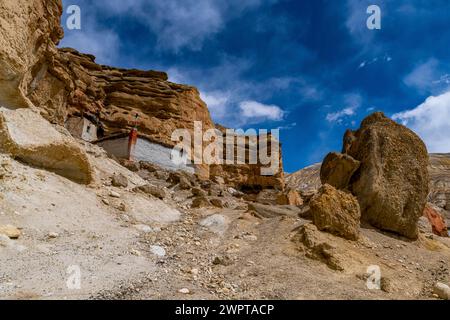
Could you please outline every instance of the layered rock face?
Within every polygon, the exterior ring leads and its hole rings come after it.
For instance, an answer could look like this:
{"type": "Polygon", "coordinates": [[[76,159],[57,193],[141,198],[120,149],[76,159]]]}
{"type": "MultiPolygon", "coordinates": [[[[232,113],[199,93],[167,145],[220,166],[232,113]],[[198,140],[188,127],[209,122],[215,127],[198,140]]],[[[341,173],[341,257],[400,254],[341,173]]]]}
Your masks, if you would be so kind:
{"type": "Polygon", "coordinates": [[[429,201],[442,210],[447,220],[447,225],[450,226],[450,154],[431,154],[430,157],[429,169],[430,177],[430,188],[429,201]]]}
{"type": "Polygon", "coordinates": [[[194,121],[201,121],[204,130],[214,128],[207,106],[200,98],[198,90],[194,87],[167,82],[168,77],[164,72],[150,71],[128,70],[109,67],[96,64],[93,56],[80,53],[72,49],[60,49],[53,62],[34,90],[30,93],[30,97],[34,104],[45,110],[45,115],[51,122],[62,123],[70,116],[82,114],[96,116],[101,120],[107,134],[121,132],[127,132],[135,125],[134,118],[138,115],[138,125],[140,134],[154,142],[167,146],[176,145],[171,139],[172,131],[185,128],[193,132],[194,121]]]}
{"type": "Polygon", "coordinates": [[[36,85],[35,80],[44,61],[51,58],[56,51],[55,46],[63,36],[63,31],[60,25],[60,17],[62,13],[62,5],[60,0],[50,0],[46,1],[40,0],[29,1],[25,0],[2,0],[0,6],[0,105],[12,108],[27,107],[31,105],[27,97],[30,89],[36,85]]]}
{"type": "Polygon", "coordinates": [[[279,190],[284,190],[285,186],[284,174],[282,162],[282,154],[280,142],[270,135],[266,136],[257,136],[256,139],[251,139],[247,136],[243,136],[244,142],[242,148],[244,151],[243,157],[240,156],[238,149],[238,136],[234,135],[228,141],[225,137],[225,128],[221,127],[221,133],[224,134],[223,154],[223,158],[227,159],[227,143],[232,144],[234,152],[233,164],[229,164],[211,165],[210,170],[211,178],[218,177],[224,178],[225,183],[233,185],[242,189],[246,189],[251,191],[268,188],[273,188],[279,190]],[[262,152],[269,160],[270,164],[262,164],[260,156],[262,152]],[[263,169],[274,169],[269,174],[265,174],[263,169]],[[250,161],[251,153],[255,155],[255,161],[250,161]],[[272,150],[272,144],[278,144],[278,148],[272,150]],[[251,152],[250,149],[251,145],[256,146],[251,152]]]}
{"type": "MultiPolygon", "coordinates": [[[[173,147],[175,143],[171,138],[175,129],[187,129],[193,134],[194,121],[201,121],[203,132],[215,127],[206,104],[201,100],[198,90],[191,86],[176,84],[168,81],[168,75],[163,72],[120,69],[96,64],[94,56],[80,53],[72,49],[59,49],[55,47],[63,35],[63,31],[60,25],[62,6],[61,0],[13,0],[4,0],[0,5],[0,31],[2,35],[0,42],[0,105],[11,108],[36,106],[44,118],[55,124],[63,125],[72,116],[85,117],[102,123],[106,135],[127,132],[135,125],[135,116],[138,116],[139,134],[151,141],[167,147],[173,147]]],[[[282,171],[275,179],[260,175],[260,165],[246,165],[239,166],[231,165],[215,166],[213,176],[222,176],[230,185],[239,186],[259,184],[263,186],[278,187],[283,183],[282,171]]],[[[198,174],[204,178],[209,178],[209,166],[198,165],[198,174]]]]}

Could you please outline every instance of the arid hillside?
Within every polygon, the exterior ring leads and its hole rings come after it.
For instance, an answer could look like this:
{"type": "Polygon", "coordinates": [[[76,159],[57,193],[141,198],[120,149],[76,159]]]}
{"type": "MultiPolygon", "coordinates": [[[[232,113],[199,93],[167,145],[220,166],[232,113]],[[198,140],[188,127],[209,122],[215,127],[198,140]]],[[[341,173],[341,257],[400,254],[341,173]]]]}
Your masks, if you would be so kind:
{"type": "MultiPolygon", "coordinates": [[[[425,144],[413,131],[377,112],[364,119],[359,130],[345,133],[343,153],[330,153],[322,162],[284,178],[282,170],[271,176],[260,176],[260,164],[220,165],[205,168],[206,175],[130,157],[130,150],[138,138],[132,128],[137,127],[152,152],[158,149],[170,162],[171,132],[176,128],[192,129],[194,120],[203,121],[205,128],[214,127],[207,107],[194,87],[168,82],[165,72],[130,70],[97,65],[93,56],[70,49],[58,49],[57,45],[63,34],[60,26],[61,0],[3,0],[0,5],[0,186],[0,299],[450,299],[450,239],[441,213],[449,211],[449,155],[427,155],[425,144]],[[76,116],[86,133],[92,133],[92,126],[104,127],[104,135],[124,134],[125,156],[118,156],[75,132],[66,122],[76,116]]],[[[282,166],[282,154],[277,154],[278,166],[282,166]]],[[[270,143],[280,143],[270,137],[270,143]]]]}

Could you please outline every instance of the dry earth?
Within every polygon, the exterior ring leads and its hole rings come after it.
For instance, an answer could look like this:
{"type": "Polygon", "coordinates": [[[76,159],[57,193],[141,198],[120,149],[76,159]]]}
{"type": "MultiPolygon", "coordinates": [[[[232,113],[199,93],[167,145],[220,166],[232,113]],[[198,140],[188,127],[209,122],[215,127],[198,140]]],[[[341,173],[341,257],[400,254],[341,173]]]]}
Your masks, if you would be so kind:
{"type": "Polygon", "coordinates": [[[334,270],[321,261],[307,257],[307,249],[298,239],[298,228],[309,221],[290,215],[262,218],[246,210],[246,201],[225,192],[221,200],[232,208],[190,208],[192,201],[192,189],[181,190],[179,185],[171,186],[165,179],[168,173],[148,173],[147,180],[160,188],[167,187],[168,197],[163,201],[132,189],[147,182],[107,157],[101,149],[85,144],[95,172],[95,182],[89,186],[80,185],[53,173],[30,167],[3,154],[0,160],[2,171],[0,225],[10,224],[20,228],[22,235],[16,240],[0,237],[0,297],[8,299],[111,299],[361,299],[433,299],[432,286],[438,281],[449,283],[450,240],[422,233],[418,241],[410,241],[363,227],[361,239],[354,242],[318,232],[338,249],[337,258],[343,267],[343,271],[334,270]],[[382,290],[370,290],[366,287],[367,269],[371,264],[380,266],[382,274],[382,290]],[[79,266],[81,273],[81,290],[68,290],[66,283],[70,275],[67,268],[74,265],[79,266]],[[128,187],[111,187],[111,175],[119,172],[128,178],[128,187]]]}

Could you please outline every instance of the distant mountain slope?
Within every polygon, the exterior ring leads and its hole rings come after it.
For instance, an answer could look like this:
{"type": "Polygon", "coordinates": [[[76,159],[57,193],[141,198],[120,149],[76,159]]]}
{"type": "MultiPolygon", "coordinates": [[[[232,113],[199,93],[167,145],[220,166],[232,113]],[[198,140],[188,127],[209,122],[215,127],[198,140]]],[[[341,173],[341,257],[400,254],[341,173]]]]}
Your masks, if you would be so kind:
{"type": "Polygon", "coordinates": [[[296,172],[285,176],[287,188],[296,189],[304,192],[311,190],[316,190],[320,187],[321,183],[320,178],[320,173],[321,163],[317,163],[310,166],[304,168],[296,172]]]}

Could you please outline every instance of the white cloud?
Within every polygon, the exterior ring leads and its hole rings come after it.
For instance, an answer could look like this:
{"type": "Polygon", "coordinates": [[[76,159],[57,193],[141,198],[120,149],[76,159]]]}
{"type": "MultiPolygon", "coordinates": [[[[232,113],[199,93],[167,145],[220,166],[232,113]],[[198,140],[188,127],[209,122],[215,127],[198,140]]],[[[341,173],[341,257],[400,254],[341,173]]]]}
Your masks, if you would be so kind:
{"type": "Polygon", "coordinates": [[[175,0],[153,1],[136,0],[132,1],[112,0],[108,1],[98,1],[96,4],[99,10],[105,13],[116,16],[125,14],[134,16],[137,20],[152,31],[157,38],[158,48],[164,50],[175,52],[185,48],[192,50],[199,50],[202,48],[204,41],[223,30],[228,22],[232,19],[240,15],[247,10],[254,9],[267,4],[272,4],[278,0],[233,0],[221,1],[199,0],[175,0]]]}
{"type": "Polygon", "coordinates": [[[114,33],[108,30],[83,30],[76,30],[66,31],[64,39],[60,43],[59,47],[71,47],[83,53],[88,53],[94,55],[96,58],[96,62],[101,64],[114,65],[118,57],[119,47],[120,41],[118,36],[114,33]]]}
{"type": "Polygon", "coordinates": [[[285,113],[279,106],[273,105],[268,105],[264,104],[254,101],[242,101],[239,105],[242,117],[245,117],[247,123],[254,123],[261,122],[266,120],[273,121],[279,121],[283,120],[285,113]]]}
{"type": "MultiPolygon", "coordinates": [[[[75,1],[74,4],[80,5],[81,11],[81,30],[68,30],[66,27],[66,19],[68,16],[65,11],[62,18],[62,24],[65,28],[65,34],[58,47],[71,47],[83,53],[86,53],[94,55],[97,63],[112,65],[116,64],[119,57],[120,39],[118,35],[113,31],[100,25],[97,21],[96,10],[87,10],[94,5],[87,5],[82,1],[75,1]]],[[[64,10],[66,10],[72,3],[72,1],[67,0],[63,0],[64,10]]]]}
{"type": "MultiPolygon", "coordinates": [[[[368,29],[366,22],[369,16],[366,11],[367,11],[368,6],[373,4],[373,0],[347,0],[346,4],[347,14],[346,26],[349,32],[354,38],[357,41],[361,44],[366,47],[371,43],[376,33],[368,29]]],[[[373,46],[371,46],[371,50],[373,53],[373,46]]],[[[382,10],[383,13],[383,7],[382,10]]]]}
{"type": "Polygon", "coordinates": [[[368,66],[373,64],[377,62],[384,62],[388,63],[392,61],[392,57],[386,54],[384,56],[376,57],[370,60],[366,60],[360,63],[360,64],[357,69],[361,69],[368,66]]]}
{"type": "Polygon", "coordinates": [[[333,113],[328,113],[326,117],[326,120],[330,122],[341,122],[344,117],[351,116],[355,114],[355,108],[352,107],[348,107],[333,113]]]}
{"type": "Polygon", "coordinates": [[[345,107],[335,112],[331,112],[326,115],[326,120],[329,122],[343,123],[344,118],[350,117],[356,114],[356,110],[361,106],[362,98],[359,94],[348,94],[344,96],[344,101],[345,107]]]}
{"type": "MultiPolygon", "coordinates": [[[[281,78],[271,78],[264,81],[255,82],[242,79],[242,74],[252,66],[251,62],[244,59],[239,59],[232,57],[224,56],[221,63],[213,67],[204,69],[188,68],[179,69],[175,67],[169,69],[168,73],[170,81],[181,83],[187,83],[198,87],[203,101],[207,104],[214,121],[225,126],[236,128],[250,124],[260,123],[266,121],[281,121],[286,113],[281,107],[264,104],[256,101],[267,100],[271,99],[274,91],[293,89],[304,90],[311,87],[311,83],[306,87],[305,81],[300,81],[296,78],[287,77],[281,78]]],[[[318,90],[308,89],[312,91],[309,96],[310,99],[320,94],[318,90]]]]}
{"type": "Polygon", "coordinates": [[[432,88],[433,82],[437,77],[436,73],[439,63],[436,59],[432,58],[427,61],[417,66],[405,77],[403,81],[407,86],[412,87],[420,91],[420,92],[424,92],[428,91],[432,88]]]}
{"type": "Polygon", "coordinates": [[[211,92],[201,92],[201,96],[202,100],[206,103],[211,114],[214,119],[222,119],[226,118],[229,110],[229,106],[231,98],[230,94],[225,92],[219,91],[213,91],[211,92]]]}
{"type": "Polygon", "coordinates": [[[407,111],[394,114],[392,118],[407,126],[417,133],[425,142],[428,148],[429,152],[440,153],[450,152],[450,97],[450,91],[438,96],[431,96],[425,100],[426,101],[413,109],[407,111]]]}

